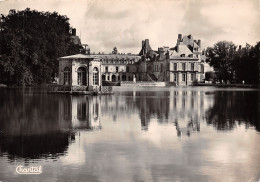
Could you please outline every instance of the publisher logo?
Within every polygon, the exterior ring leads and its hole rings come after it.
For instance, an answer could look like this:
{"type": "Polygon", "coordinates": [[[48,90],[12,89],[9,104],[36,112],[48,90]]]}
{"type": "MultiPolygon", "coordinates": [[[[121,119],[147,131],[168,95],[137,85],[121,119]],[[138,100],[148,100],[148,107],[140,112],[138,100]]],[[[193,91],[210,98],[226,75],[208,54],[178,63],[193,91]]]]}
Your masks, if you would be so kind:
{"type": "Polygon", "coordinates": [[[41,174],[42,172],[42,166],[34,167],[35,166],[27,167],[21,166],[17,166],[16,168],[16,172],[19,174],[41,174]]]}

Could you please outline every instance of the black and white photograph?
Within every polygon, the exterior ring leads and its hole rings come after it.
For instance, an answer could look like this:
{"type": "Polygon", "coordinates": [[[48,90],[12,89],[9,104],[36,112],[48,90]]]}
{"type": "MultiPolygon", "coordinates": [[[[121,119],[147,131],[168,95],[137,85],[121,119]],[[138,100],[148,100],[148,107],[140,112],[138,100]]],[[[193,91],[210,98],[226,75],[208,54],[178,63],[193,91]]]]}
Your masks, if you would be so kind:
{"type": "Polygon", "coordinates": [[[0,182],[231,182],[260,182],[260,0],[0,0],[0,182]]]}

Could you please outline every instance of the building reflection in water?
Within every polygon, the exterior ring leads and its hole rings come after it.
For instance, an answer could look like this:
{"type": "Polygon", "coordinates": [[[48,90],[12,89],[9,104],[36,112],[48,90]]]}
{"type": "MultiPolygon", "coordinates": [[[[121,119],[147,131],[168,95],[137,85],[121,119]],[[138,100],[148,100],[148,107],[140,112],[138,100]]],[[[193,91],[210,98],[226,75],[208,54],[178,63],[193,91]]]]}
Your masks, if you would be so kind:
{"type": "Polygon", "coordinates": [[[101,96],[70,96],[70,100],[62,100],[59,105],[59,119],[60,127],[64,129],[73,129],[94,130],[98,130],[102,128],[101,125],[101,106],[100,104],[101,96]]]}
{"type": "Polygon", "coordinates": [[[160,91],[156,92],[134,91],[130,92],[130,91],[121,92],[117,93],[117,96],[103,96],[102,99],[102,107],[101,105],[102,114],[106,115],[110,115],[115,120],[119,120],[124,118],[128,118],[135,113],[137,113],[139,117],[141,125],[141,129],[146,131],[149,130],[149,126],[150,122],[156,120],[158,124],[165,125],[172,125],[176,126],[177,134],[179,136],[185,135],[188,136],[192,133],[200,131],[200,122],[205,120],[205,113],[209,108],[213,106],[213,101],[214,97],[211,95],[207,95],[204,91],[188,90],[172,90],[170,91],[160,91]]]}
{"type": "Polygon", "coordinates": [[[183,91],[176,90],[169,92],[161,92],[153,93],[153,95],[150,95],[144,92],[140,94],[140,98],[136,103],[139,110],[141,125],[143,130],[148,130],[150,121],[151,119],[156,118],[159,124],[174,124],[176,127],[178,137],[184,135],[190,136],[191,133],[198,132],[200,131],[200,123],[205,117],[205,111],[213,105],[213,101],[211,97],[204,98],[205,96],[203,91],[195,91],[191,90],[183,91]]]}
{"type": "Polygon", "coordinates": [[[259,109],[259,97],[257,92],[231,91],[218,91],[206,92],[202,90],[189,90],[175,90],[154,92],[138,91],[129,91],[119,92],[114,95],[92,96],[45,95],[45,94],[24,93],[16,90],[0,90],[0,97],[1,102],[0,109],[0,113],[5,113],[0,115],[0,155],[7,155],[11,162],[17,158],[29,159],[46,158],[51,157],[55,158],[65,154],[70,144],[75,141],[75,131],[86,130],[86,131],[101,130],[102,117],[111,119],[116,122],[122,121],[127,118],[135,118],[135,120],[130,121],[140,123],[141,130],[149,130],[150,123],[155,121],[160,125],[175,125],[177,136],[189,136],[193,133],[201,131],[201,122],[211,125],[218,130],[233,130],[237,125],[244,124],[246,128],[255,127],[257,131],[260,131],[259,109]],[[135,117],[139,117],[138,122],[135,117]]]}
{"type": "Polygon", "coordinates": [[[0,106],[0,113],[6,113],[1,115],[0,116],[0,156],[6,155],[11,162],[20,158],[26,161],[33,159],[50,158],[54,159],[65,154],[70,144],[71,143],[75,142],[75,132],[78,130],[97,130],[101,129],[101,115],[100,96],[91,97],[83,96],[74,97],[65,95],[25,94],[16,90],[4,91],[2,89],[3,94],[0,98],[3,102],[0,106]]]}
{"type": "Polygon", "coordinates": [[[201,131],[200,130],[200,122],[203,121],[205,108],[204,101],[208,102],[206,107],[210,107],[210,100],[204,98],[204,92],[200,91],[194,91],[190,90],[192,91],[175,91],[171,92],[171,94],[170,98],[172,101],[170,104],[171,113],[171,117],[174,121],[174,125],[176,126],[177,134],[179,137],[183,135],[190,136],[191,134],[192,133],[201,131]]]}

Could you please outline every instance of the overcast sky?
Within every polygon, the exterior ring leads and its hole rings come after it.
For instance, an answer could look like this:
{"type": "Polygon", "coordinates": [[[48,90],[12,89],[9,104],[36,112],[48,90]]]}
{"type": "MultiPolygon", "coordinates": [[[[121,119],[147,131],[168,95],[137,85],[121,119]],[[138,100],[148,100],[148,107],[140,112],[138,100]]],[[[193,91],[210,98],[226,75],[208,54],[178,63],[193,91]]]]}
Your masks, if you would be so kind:
{"type": "Polygon", "coordinates": [[[62,15],[66,15],[70,20],[71,26],[77,29],[77,34],[81,37],[82,43],[88,44],[93,52],[111,52],[115,45],[119,52],[125,52],[138,53],[140,49],[142,40],[149,39],[151,46],[154,50],[161,46],[168,46],[173,47],[176,43],[177,35],[180,33],[184,35],[192,34],[195,39],[201,39],[203,47],[211,46],[218,41],[223,40],[233,41],[236,44],[240,44],[244,46],[247,43],[254,45],[260,40],[260,0],[217,0],[213,1],[209,0],[157,0],[155,1],[147,0],[74,0],[70,1],[66,0],[36,0],[32,1],[26,0],[0,0],[0,14],[8,14],[10,9],[24,10],[27,7],[41,11],[56,11],[62,15]]]}

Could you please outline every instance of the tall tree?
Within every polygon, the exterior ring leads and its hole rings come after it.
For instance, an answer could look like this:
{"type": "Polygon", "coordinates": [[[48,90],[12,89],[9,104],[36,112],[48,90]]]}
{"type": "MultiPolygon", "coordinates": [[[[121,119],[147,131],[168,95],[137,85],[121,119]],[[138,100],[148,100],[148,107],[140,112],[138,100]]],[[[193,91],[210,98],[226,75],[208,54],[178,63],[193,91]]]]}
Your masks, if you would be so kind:
{"type": "Polygon", "coordinates": [[[71,28],[69,23],[69,19],[65,16],[60,15],[56,12],[51,13],[49,12],[41,12],[27,8],[26,10],[20,11],[11,10],[7,16],[1,15],[0,20],[0,82],[6,82],[10,84],[24,85],[28,85],[46,83],[50,82],[54,76],[58,71],[58,63],[57,58],[66,55],[78,53],[80,49],[80,45],[75,45],[71,40],[69,31],[71,28]]]}
{"type": "Polygon", "coordinates": [[[221,41],[219,42],[217,42],[213,47],[209,47],[207,50],[207,62],[211,65],[209,66],[213,66],[214,70],[215,70],[218,77],[221,80],[227,81],[228,80],[232,80],[234,75],[234,71],[232,67],[232,63],[236,52],[236,46],[233,42],[221,41]]]}

